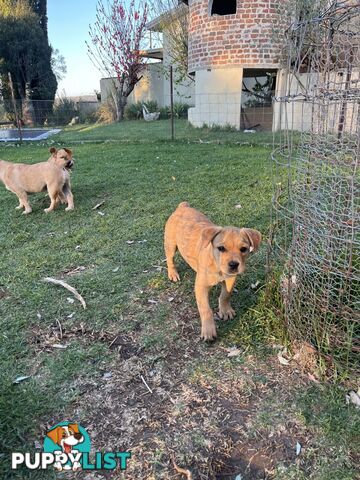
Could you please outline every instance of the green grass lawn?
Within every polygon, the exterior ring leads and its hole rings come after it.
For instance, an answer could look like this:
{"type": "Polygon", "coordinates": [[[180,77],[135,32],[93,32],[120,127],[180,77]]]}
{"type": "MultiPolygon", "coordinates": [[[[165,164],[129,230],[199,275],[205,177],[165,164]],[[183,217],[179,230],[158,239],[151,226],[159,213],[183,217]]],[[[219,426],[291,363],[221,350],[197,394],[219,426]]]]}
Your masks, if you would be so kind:
{"type": "MultiPolygon", "coordinates": [[[[125,122],[121,124],[116,124],[101,126],[95,124],[91,125],[78,125],[74,127],[65,127],[59,138],[66,142],[85,142],[90,141],[94,142],[113,141],[143,143],[157,143],[171,140],[171,124],[169,120],[161,120],[150,124],[142,120],[125,122]]],[[[205,126],[202,128],[194,128],[185,119],[174,119],[174,135],[176,141],[202,142],[239,144],[264,145],[271,145],[273,142],[273,136],[272,132],[245,133],[241,131],[234,131],[230,128],[210,128],[205,126]]],[[[276,134],[275,138],[275,142],[279,141],[281,134],[276,134]]]]}
{"type": "MultiPolygon", "coordinates": [[[[127,122],[120,125],[78,127],[70,129],[51,141],[74,149],[75,167],[72,178],[75,207],[74,212],[65,212],[63,207],[50,214],[43,213],[49,202],[43,193],[31,197],[33,214],[25,216],[15,209],[17,198],[0,185],[0,238],[2,249],[0,260],[0,429],[0,479],[53,478],[53,472],[9,471],[9,451],[34,450],[34,440],[40,441],[48,428],[67,418],[90,424],[89,411],[95,418],[105,414],[101,406],[106,401],[104,373],[112,370],[114,378],[128,379],[122,407],[130,408],[130,392],[142,387],[131,377],[138,367],[128,363],[138,361],[149,375],[160,361],[163,378],[181,377],[183,385],[200,389],[206,371],[215,389],[247,373],[245,381],[255,399],[254,427],[249,429],[249,440],[264,430],[264,425],[258,425],[264,415],[276,416],[277,409],[282,409],[287,421],[298,422],[299,430],[312,443],[303,462],[295,462],[280,469],[275,465],[272,478],[353,479],[355,466],[353,450],[358,417],[343,401],[343,390],[328,390],[286,377],[284,405],[279,406],[282,372],[272,378],[278,367],[267,371],[269,343],[278,341],[282,327],[271,306],[265,304],[262,286],[265,280],[266,249],[272,188],[269,157],[268,136],[252,137],[252,145],[231,144],[233,132],[223,132],[224,145],[212,141],[219,137],[208,131],[208,143],[188,142],[197,138],[196,131],[183,122],[179,123],[184,141],[165,142],[168,125],[161,123],[127,122]],[[263,247],[249,262],[247,272],[239,279],[233,301],[238,316],[231,322],[219,325],[219,340],[211,347],[198,342],[200,327],[193,293],[194,273],[178,258],[181,284],[169,285],[166,274],[162,241],[164,223],[179,202],[185,200],[205,213],[217,224],[243,226],[259,229],[264,235],[263,247]],[[63,279],[77,289],[86,300],[86,311],[65,289],[43,282],[45,276],[63,279]],[[232,344],[242,348],[241,356],[232,364],[223,351],[232,344]],[[338,433],[337,416],[343,429],[341,454],[334,451],[338,433]],[[13,382],[19,376],[31,377],[18,385],[13,382]],[[257,291],[250,288],[257,280],[260,286],[257,291]],[[99,202],[104,202],[100,209],[92,209],[99,202]],[[273,383],[279,393],[274,399],[273,383]],[[258,397],[263,388],[264,398],[258,397]]],[[[0,145],[0,158],[11,161],[31,163],[48,159],[49,144],[0,145]]],[[[154,478],[169,478],[174,474],[166,450],[152,444],[154,455],[147,453],[146,464],[154,478]]],[[[191,438],[193,456],[179,456],[196,471],[196,459],[205,448],[202,440],[191,438]]],[[[149,425],[131,437],[126,448],[135,447],[152,430],[149,425]]],[[[153,438],[166,438],[181,455],[182,443],[166,429],[153,438]]],[[[106,395],[117,401],[121,387],[115,382],[106,395]]],[[[138,471],[123,478],[148,478],[138,465],[138,471]]],[[[224,440],[228,429],[217,427],[216,434],[224,440]]],[[[98,448],[108,446],[98,432],[98,448]]],[[[161,407],[154,401],[154,419],[161,407]]],[[[174,394],[181,396],[180,387],[174,385],[174,394]]],[[[114,438],[126,438],[125,433],[115,433],[114,438]]],[[[211,302],[215,308],[217,295],[214,291],[211,302]]],[[[155,430],[161,432],[161,419],[155,430]]]]}

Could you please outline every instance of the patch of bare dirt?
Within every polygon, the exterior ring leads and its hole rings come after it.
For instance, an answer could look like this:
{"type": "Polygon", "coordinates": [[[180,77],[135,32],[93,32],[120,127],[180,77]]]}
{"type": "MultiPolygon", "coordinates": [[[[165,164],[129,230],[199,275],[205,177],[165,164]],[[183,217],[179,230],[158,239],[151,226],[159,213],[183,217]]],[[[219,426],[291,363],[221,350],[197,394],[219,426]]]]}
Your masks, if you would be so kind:
{"type": "MultiPolygon", "coordinates": [[[[296,453],[297,442],[304,446],[308,441],[307,434],[302,425],[282,408],[293,385],[308,382],[302,372],[280,365],[276,356],[261,360],[245,353],[239,345],[240,355],[229,358],[227,349],[218,342],[207,346],[198,339],[198,314],[185,299],[175,296],[169,303],[167,294],[160,294],[152,304],[140,300],[141,307],[156,318],[158,304],[168,304],[167,318],[159,323],[144,324],[130,333],[101,332],[100,337],[115,354],[111,365],[90,382],[79,380],[77,387],[80,392],[76,403],[66,413],[66,417],[80,422],[90,433],[93,451],[132,451],[132,457],[125,472],[110,473],[110,479],[179,480],[186,477],[175,469],[173,459],[177,466],[190,471],[194,480],[235,479],[239,474],[243,480],[272,479],[277,464],[289,465],[300,460],[296,453]],[[279,402],[272,404],[275,391],[279,402]],[[274,421],[272,410],[279,408],[274,421]],[[152,342],[147,341],[150,334],[152,342]]],[[[99,340],[99,332],[92,332],[85,329],[63,330],[61,339],[59,327],[55,325],[47,332],[51,341],[69,341],[73,336],[90,342],[93,337],[99,340]]],[[[107,478],[105,472],[91,473],[82,472],[79,476],[87,480],[107,478]]],[[[39,332],[33,334],[35,338],[44,342],[39,332]]],[[[129,317],[133,318],[134,312],[129,312],[129,317]]]]}

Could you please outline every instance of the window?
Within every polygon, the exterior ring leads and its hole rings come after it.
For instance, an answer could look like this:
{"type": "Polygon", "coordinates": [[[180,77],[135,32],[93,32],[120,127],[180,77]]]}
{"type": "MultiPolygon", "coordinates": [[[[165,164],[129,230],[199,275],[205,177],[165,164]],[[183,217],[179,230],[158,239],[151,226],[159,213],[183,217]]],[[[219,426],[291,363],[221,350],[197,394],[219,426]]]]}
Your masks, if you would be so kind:
{"type": "Polygon", "coordinates": [[[237,5],[236,6],[237,0],[213,0],[211,1],[210,2],[210,15],[226,15],[235,14],[237,5]]]}

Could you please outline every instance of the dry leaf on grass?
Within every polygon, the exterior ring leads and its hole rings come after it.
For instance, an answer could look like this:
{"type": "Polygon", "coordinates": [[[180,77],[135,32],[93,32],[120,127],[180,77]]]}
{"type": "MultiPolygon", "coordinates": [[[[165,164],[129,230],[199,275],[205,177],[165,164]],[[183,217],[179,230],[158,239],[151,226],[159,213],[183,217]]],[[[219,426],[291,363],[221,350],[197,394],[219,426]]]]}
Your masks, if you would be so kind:
{"type": "Polygon", "coordinates": [[[77,290],[65,282],[64,281],[55,279],[51,277],[45,277],[43,280],[46,282],[56,284],[54,285],[59,285],[70,291],[80,302],[82,305],[85,310],[86,308],[86,303],[82,296],[76,291],[77,290]]]}
{"type": "Polygon", "coordinates": [[[175,470],[179,473],[186,475],[187,479],[188,480],[193,480],[193,476],[190,470],[179,467],[175,462],[174,458],[172,456],[171,458],[172,462],[175,470]]]}
{"type": "Polygon", "coordinates": [[[280,351],[277,356],[280,363],[280,364],[285,366],[289,365],[290,361],[283,356],[284,351],[280,351]]]}
{"type": "Polygon", "coordinates": [[[316,379],[316,378],[312,373],[308,372],[308,374],[307,374],[309,379],[314,382],[316,383],[320,383],[318,379],[316,379]]]}
{"type": "Polygon", "coordinates": [[[242,352],[236,347],[232,347],[228,349],[228,355],[226,356],[230,357],[234,357],[237,356],[242,352]]]}
{"type": "Polygon", "coordinates": [[[352,403],[356,408],[360,408],[360,389],[357,391],[359,392],[351,391],[346,395],[346,403],[348,404],[352,403]]]}
{"type": "Polygon", "coordinates": [[[16,378],[13,382],[13,384],[18,384],[30,378],[30,376],[20,376],[16,378]]]}

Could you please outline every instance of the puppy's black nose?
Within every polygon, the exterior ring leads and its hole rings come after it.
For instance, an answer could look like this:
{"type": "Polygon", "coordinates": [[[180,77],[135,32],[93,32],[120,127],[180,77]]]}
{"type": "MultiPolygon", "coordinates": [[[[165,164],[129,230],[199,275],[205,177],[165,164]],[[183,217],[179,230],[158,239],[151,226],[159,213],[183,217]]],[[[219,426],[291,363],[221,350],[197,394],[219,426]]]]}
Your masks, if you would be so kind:
{"type": "Polygon", "coordinates": [[[229,264],[230,269],[233,270],[237,269],[238,265],[239,267],[239,262],[234,261],[230,261],[229,264]]]}

